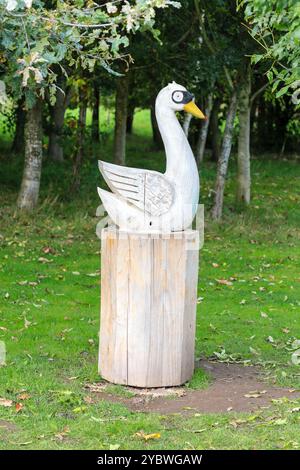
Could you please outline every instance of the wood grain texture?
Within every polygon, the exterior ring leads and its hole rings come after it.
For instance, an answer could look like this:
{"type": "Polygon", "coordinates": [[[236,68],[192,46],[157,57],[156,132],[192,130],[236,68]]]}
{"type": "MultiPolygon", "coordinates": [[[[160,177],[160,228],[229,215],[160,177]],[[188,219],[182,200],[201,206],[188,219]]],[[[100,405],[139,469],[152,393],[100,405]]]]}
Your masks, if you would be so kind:
{"type": "Polygon", "coordinates": [[[198,269],[198,250],[187,249],[190,241],[196,239],[199,234],[195,231],[187,231],[166,236],[157,234],[143,234],[115,231],[108,228],[102,231],[101,310],[99,359],[99,372],[107,381],[141,387],[155,387],[180,385],[191,378],[194,368],[195,325],[198,269]]]}

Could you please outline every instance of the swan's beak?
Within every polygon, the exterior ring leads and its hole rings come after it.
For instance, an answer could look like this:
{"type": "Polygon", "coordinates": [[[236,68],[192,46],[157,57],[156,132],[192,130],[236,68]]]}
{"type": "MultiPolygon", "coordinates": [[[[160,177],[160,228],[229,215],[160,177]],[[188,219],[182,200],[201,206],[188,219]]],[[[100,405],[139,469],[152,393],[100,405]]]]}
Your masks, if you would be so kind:
{"type": "Polygon", "coordinates": [[[194,102],[195,101],[191,101],[183,106],[184,111],[191,113],[194,116],[201,119],[206,119],[206,117],[203,113],[197,106],[194,102]]]}

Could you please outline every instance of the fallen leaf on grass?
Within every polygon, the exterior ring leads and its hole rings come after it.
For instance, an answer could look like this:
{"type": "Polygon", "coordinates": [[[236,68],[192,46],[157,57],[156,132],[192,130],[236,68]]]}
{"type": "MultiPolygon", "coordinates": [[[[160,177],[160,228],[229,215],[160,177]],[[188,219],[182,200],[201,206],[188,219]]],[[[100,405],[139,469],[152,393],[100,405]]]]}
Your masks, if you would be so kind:
{"type": "Polygon", "coordinates": [[[15,408],[15,409],[17,413],[21,411],[23,407],[24,406],[20,403],[16,403],[15,408]]]}
{"type": "Polygon", "coordinates": [[[13,403],[12,400],[7,399],[3,398],[0,398],[0,406],[7,407],[11,407],[13,403]]]}
{"type": "Polygon", "coordinates": [[[93,383],[89,384],[86,384],[84,388],[90,391],[91,392],[99,393],[100,392],[104,392],[106,390],[107,386],[107,384],[103,383],[93,383]]]}
{"type": "Polygon", "coordinates": [[[25,316],[24,319],[24,326],[26,330],[29,326],[30,326],[32,322],[28,321],[25,316]]]}
{"type": "Polygon", "coordinates": [[[242,419],[238,419],[236,420],[231,421],[228,423],[236,429],[239,425],[245,424],[247,421],[242,419]]]}
{"type": "Polygon", "coordinates": [[[231,281],[224,279],[216,279],[216,282],[219,284],[223,285],[230,286],[232,285],[232,281],[231,281]]]}
{"type": "Polygon", "coordinates": [[[32,396],[27,393],[22,393],[18,395],[18,400],[26,400],[30,398],[32,398],[30,397],[32,396]]]}
{"type": "Polygon", "coordinates": [[[89,396],[88,395],[84,397],[84,402],[88,404],[93,404],[93,399],[89,396]]]}
{"type": "Polygon", "coordinates": [[[118,450],[120,448],[120,444],[112,444],[109,446],[109,450],[118,450]]]}
{"type": "Polygon", "coordinates": [[[55,254],[55,250],[52,248],[48,246],[46,246],[42,248],[42,252],[46,254],[55,254]]]}
{"type": "Polygon", "coordinates": [[[240,425],[244,424],[251,423],[257,419],[261,417],[260,416],[259,414],[253,414],[248,417],[249,418],[243,419],[238,419],[230,421],[229,424],[235,428],[236,428],[240,425]]]}
{"type": "Polygon", "coordinates": [[[61,441],[65,440],[64,439],[70,431],[68,427],[65,427],[62,432],[57,433],[56,432],[55,437],[61,441]]]}
{"type": "Polygon", "coordinates": [[[44,263],[50,263],[54,261],[52,259],[48,259],[44,257],[39,257],[38,260],[39,262],[44,263]]]}
{"type": "Polygon", "coordinates": [[[140,437],[146,441],[153,439],[160,439],[161,435],[160,433],[156,433],[146,434],[143,432],[141,431],[136,433],[136,436],[140,437]]]}

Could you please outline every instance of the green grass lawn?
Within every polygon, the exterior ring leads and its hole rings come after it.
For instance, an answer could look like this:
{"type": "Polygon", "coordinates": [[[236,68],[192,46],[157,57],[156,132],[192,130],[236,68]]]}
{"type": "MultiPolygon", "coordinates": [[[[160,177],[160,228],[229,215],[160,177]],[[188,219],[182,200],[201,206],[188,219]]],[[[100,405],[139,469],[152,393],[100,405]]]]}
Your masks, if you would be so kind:
{"type": "MultiPolygon", "coordinates": [[[[0,367],[0,399],[12,400],[12,406],[0,406],[0,449],[249,449],[300,448],[299,423],[299,403],[283,400],[255,414],[197,414],[186,417],[131,412],[125,406],[100,400],[90,404],[84,385],[98,380],[97,361],[99,318],[99,285],[100,243],[95,234],[95,228],[98,220],[95,214],[99,202],[95,187],[101,182],[96,163],[97,157],[111,160],[111,137],[99,147],[87,144],[87,159],[82,170],[81,190],[78,194],[70,195],[71,166],[68,161],[60,166],[44,161],[40,207],[34,215],[21,215],[14,208],[22,170],[22,161],[2,152],[1,159],[0,300],[0,341],[5,341],[7,352],[6,366],[0,367]],[[160,438],[147,441],[138,432],[161,434],[160,438]],[[24,405],[19,411],[17,403],[24,405]]],[[[201,174],[201,199],[206,211],[205,243],[200,255],[199,294],[197,321],[196,356],[259,364],[269,381],[292,388],[300,388],[300,367],[292,364],[293,341],[300,338],[300,174],[299,163],[292,161],[267,160],[262,157],[252,160],[253,194],[251,207],[243,213],[234,204],[235,180],[235,162],[231,162],[226,190],[224,221],[216,225],[209,219],[215,171],[214,164],[205,161],[201,174]]],[[[164,153],[154,150],[150,137],[148,111],[139,111],[135,121],[135,134],[128,139],[128,165],[157,169],[164,168],[164,153]]],[[[191,384],[195,388],[207,385],[206,375],[198,372],[191,384]]],[[[117,386],[114,393],[121,393],[117,386]]]]}

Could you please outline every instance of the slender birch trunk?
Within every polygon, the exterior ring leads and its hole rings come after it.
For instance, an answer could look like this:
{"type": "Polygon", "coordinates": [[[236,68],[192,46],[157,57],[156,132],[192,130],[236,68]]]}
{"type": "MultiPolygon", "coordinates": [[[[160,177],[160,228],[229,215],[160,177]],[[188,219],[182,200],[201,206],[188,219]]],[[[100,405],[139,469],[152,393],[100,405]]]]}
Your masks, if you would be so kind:
{"type": "Polygon", "coordinates": [[[242,82],[238,99],[239,115],[239,130],[238,145],[237,168],[237,183],[236,202],[247,205],[250,203],[251,178],[250,163],[250,130],[251,98],[250,96],[251,92],[251,71],[249,65],[245,78],[242,82]]]}
{"type": "Polygon", "coordinates": [[[222,216],[223,208],[224,191],[229,159],[231,151],[233,132],[235,113],[236,115],[237,98],[237,94],[235,90],[233,90],[226,118],[226,124],[222,144],[220,156],[218,162],[216,183],[215,190],[215,198],[214,205],[212,209],[212,218],[216,220],[220,220],[222,216]]]}
{"type": "Polygon", "coordinates": [[[189,134],[189,130],[192,118],[192,114],[188,113],[185,113],[184,118],[183,125],[182,123],[183,130],[187,138],[188,138],[189,134]]]}
{"type": "Polygon", "coordinates": [[[18,207],[23,210],[33,210],[37,205],[39,193],[42,162],[42,101],[38,98],[33,107],[27,111],[26,115],[25,132],[25,162],[21,186],[17,202],[18,207]]]}
{"type": "Polygon", "coordinates": [[[125,165],[126,155],[126,130],[127,118],[128,102],[129,80],[129,76],[127,72],[124,76],[117,79],[116,97],[115,108],[115,122],[114,145],[114,163],[120,165],[125,165]]]}
{"type": "Polygon", "coordinates": [[[213,104],[213,95],[211,92],[208,96],[207,103],[205,108],[205,112],[206,120],[202,121],[199,133],[196,149],[196,161],[198,166],[203,160],[206,143],[207,138],[210,119],[211,112],[213,104]]]}
{"type": "Polygon", "coordinates": [[[212,154],[211,159],[216,162],[219,160],[221,138],[219,126],[219,118],[220,100],[217,98],[214,103],[213,108],[211,113],[210,124],[211,131],[212,147],[212,154]]]}

